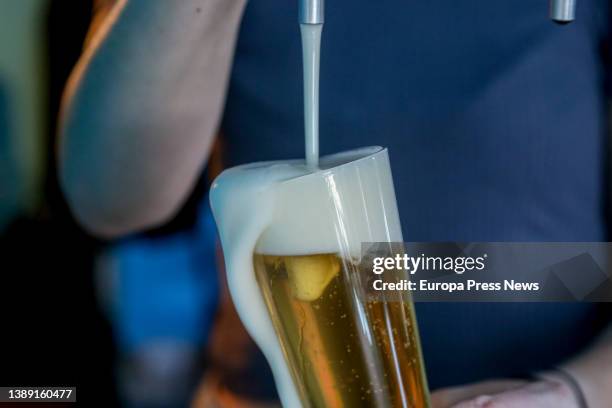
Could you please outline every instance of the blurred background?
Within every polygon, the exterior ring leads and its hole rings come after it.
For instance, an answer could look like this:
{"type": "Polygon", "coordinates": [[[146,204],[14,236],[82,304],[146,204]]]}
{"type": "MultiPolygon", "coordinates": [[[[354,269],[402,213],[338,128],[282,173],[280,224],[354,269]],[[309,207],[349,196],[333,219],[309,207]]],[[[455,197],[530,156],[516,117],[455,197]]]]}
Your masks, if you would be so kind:
{"type": "Polygon", "coordinates": [[[71,217],[58,186],[55,157],[57,121],[62,93],[67,79],[81,53],[95,6],[92,0],[0,0],[0,256],[2,267],[0,318],[4,323],[0,346],[0,384],[4,386],[77,386],[79,403],[85,406],[184,406],[188,404],[207,364],[202,351],[207,341],[219,299],[215,266],[215,229],[205,195],[208,176],[204,177],[183,210],[172,222],[160,229],[112,243],[98,241],[85,233],[71,217]]]}
{"type": "Polygon", "coordinates": [[[54,146],[60,100],[65,82],[79,56],[92,13],[92,3],[83,0],[61,1],[30,0],[18,1],[3,0],[0,4],[0,153],[0,212],[2,275],[0,317],[5,323],[0,350],[0,383],[7,385],[76,385],[79,389],[79,400],[86,401],[93,396],[103,404],[114,405],[117,397],[112,363],[116,352],[109,326],[94,298],[94,253],[100,244],[82,232],[71,218],[60,193],[55,173],[54,146]]]}

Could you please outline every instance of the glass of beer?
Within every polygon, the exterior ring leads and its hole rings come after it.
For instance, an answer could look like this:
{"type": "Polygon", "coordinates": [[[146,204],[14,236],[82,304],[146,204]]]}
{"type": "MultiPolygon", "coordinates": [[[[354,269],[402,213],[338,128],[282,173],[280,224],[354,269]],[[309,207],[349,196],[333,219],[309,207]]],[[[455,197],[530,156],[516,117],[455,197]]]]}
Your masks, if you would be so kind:
{"type": "Polygon", "coordinates": [[[216,181],[211,194],[211,201],[219,229],[227,267],[229,287],[241,319],[270,362],[284,407],[429,407],[429,397],[413,305],[407,293],[397,292],[373,295],[368,287],[368,272],[361,268],[362,242],[402,242],[402,237],[387,151],[377,146],[321,158],[319,170],[312,171],[299,162],[275,162],[244,166],[226,171],[216,181]]]}

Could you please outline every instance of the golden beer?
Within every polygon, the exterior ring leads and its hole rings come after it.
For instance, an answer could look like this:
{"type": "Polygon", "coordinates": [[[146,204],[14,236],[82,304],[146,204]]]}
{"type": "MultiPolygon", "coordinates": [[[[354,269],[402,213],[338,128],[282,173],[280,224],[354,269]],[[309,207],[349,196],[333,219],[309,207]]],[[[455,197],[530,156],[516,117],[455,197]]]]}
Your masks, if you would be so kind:
{"type": "Polygon", "coordinates": [[[391,298],[375,298],[365,293],[365,283],[356,265],[334,254],[324,254],[297,256],[283,256],[254,254],[254,266],[258,281],[287,362],[304,406],[320,408],[352,407],[406,407],[417,408],[428,407],[428,394],[416,323],[411,302],[402,295],[391,298]]]}

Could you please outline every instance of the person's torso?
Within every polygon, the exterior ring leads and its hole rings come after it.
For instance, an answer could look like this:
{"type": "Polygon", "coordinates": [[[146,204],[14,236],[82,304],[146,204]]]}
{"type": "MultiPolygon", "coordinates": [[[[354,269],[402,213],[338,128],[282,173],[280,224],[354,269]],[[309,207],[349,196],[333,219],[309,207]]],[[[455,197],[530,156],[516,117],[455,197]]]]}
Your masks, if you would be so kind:
{"type": "MultiPolygon", "coordinates": [[[[404,237],[408,241],[606,241],[607,235],[605,220],[607,151],[603,61],[599,49],[605,26],[605,12],[595,0],[579,2],[578,21],[568,26],[559,27],[548,20],[545,1],[511,0],[488,2],[483,0],[451,1],[328,1],[322,47],[321,78],[321,152],[325,154],[367,145],[381,145],[389,148],[404,237]]],[[[583,346],[599,327],[592,305],[482,305],[420,304],[417,308],[427,367],[433,387],[498,375],[510,375],[554,364],[583,346]]],[[[304,157],[301,50],[296,1],[259,0],[248,3],[237,48],[223,126],[228,164],[232,165],[264,160],[304,157]]]]}

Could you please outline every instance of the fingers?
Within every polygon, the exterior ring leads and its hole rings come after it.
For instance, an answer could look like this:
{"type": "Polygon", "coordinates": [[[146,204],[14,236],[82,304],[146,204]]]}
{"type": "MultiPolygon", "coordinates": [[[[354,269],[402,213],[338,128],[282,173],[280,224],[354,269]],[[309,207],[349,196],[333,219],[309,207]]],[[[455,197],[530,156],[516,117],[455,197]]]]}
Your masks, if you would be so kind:
{"type": "Polygon", "coordinates": [[[554,408],[576,408],[576,403],[570,390],[561,383],[548,381],[539,381],[501,392],[496,394],[480,395],[453,405],[452,408],[554,408]]]}
{"type": "Polygon", "coordinates": [[[466,401],[460,403],[452,406],[452,408],[506,408],[505,405],[499,405],[500,403],[495,397],[487,395],[482,395],[473,399],[466,401]]]}
{"type": "Polygon", "coordinates": [[[496,394],[501,392],[519,387],[526,384],[526,381],[516,380],[492,380],[457,387],[447,388],[434,392],[431,396],[432,408],[447,408],[451,407],[459,402],[475,398],[479,396],[496,394]]]}

